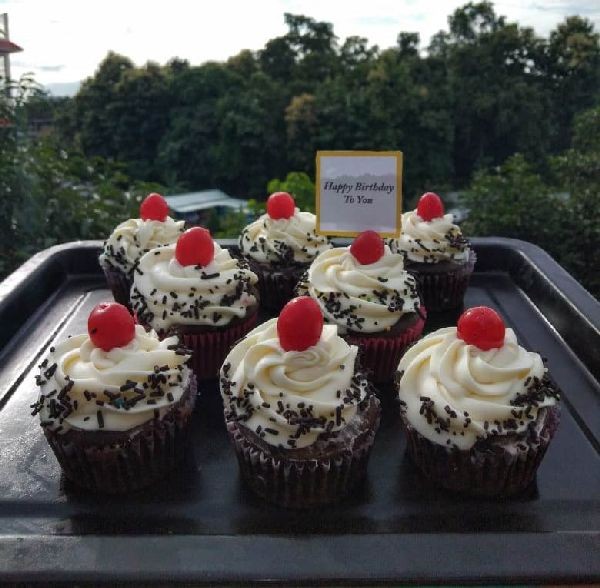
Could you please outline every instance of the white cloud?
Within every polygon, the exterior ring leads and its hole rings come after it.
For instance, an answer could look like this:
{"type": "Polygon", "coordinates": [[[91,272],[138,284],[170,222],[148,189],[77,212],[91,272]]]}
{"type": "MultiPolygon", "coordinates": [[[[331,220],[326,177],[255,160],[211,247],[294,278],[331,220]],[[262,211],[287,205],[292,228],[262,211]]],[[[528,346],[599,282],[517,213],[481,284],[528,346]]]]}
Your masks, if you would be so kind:
{"type": "MultiPolygon", "coordinates": [[[[13,77],[32,70],[38,81],[45,84],[79,80],[92,74],[107,52],[112,49],[129,57],[138,65],[150,60],[164,63],[174,56],[187,59],[195,65],[209,60],[224,60],[245,48],[256,50],[262,48],[267,40],[285,33],[283,12],[302,14],[333,23],[335,32],[341,40],[351,35],[360,35],[383,48],[394,45],[399,31],[418,31],[425,46],[432,34],[447,27],[447,16],[464,1],[440,0],[421,2],[414,0],[370,0],[366,2],[354,2],[350,0],[219,0],[215,2],[180,0],[84,0],[0,0],[0,12],[9,12],[12,39],[26,50],[13,59],[13,77]]],[[[538,1],[499,0],[495,5],[497,12],[528,26],[533,26],[539,34],[547,34],[565,15],[579,13],[593,20],[600,30],[600,3],[596,0],[550,0],[538,1]]]]}

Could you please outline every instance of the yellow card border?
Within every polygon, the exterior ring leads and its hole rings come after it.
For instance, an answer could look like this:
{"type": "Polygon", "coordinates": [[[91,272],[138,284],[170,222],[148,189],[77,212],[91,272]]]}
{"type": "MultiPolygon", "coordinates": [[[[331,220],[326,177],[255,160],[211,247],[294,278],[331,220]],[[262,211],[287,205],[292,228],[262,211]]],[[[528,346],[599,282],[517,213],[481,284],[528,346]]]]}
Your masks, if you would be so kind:
{"type": "Polygon", "coordinates": [[[354,237],[358,235],[359,231],[321,231],[320,224],[321,168],[321,156],[332,157],[373,157],[392,156],[396,158],[397,181],[396,192],[396,232],[378,232],[383,237],[392,237],[396,238],[400,236],[401,230],[402,202],[402,188],[403,154],[401,151],[364,151],[344,150],[336,151],[325,150],[316,152],[316,177],[315,181],[316,201],[315,212],[316,210],[316,233],[320,235],[347,237],[354,237]]]}

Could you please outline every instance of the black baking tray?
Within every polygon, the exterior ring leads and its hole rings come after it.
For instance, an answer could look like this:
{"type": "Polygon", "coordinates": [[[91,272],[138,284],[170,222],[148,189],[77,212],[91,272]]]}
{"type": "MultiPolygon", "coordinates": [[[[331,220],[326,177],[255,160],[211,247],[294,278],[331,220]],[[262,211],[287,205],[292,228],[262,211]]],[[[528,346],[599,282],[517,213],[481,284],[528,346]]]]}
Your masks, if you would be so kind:
{"type": "MultiPolygon", "coordinates": [[[[267,504],[250,494],[240,482],[235,457],[227,442],[216,385],[204,386],[197,406],[192,447],[180,472],[147,491],[121,497],[93,496],[66,482],[29,407],[38,394],[34,381],[36,366],[52,342],[85,330],[87,313],[96,303],[111,298],[97,263],[101,242],[77,242],[54,247],[35,256],[0,285],[0,580],[15,582],[142,582],[338,584],[532,582],[572,583],[600,581],[600,304],[542,250],[526,242],[488,238],[472,240],[479,259],[466,298],[466,306],[485,304],[496,308],[516,331],[521,344],[546,356],[552,376],[564,392],[561,425],[533,484],[522,496],[508,500],[469,499],[436,489],[421,477],[405,454],[405,442],[394,403],[387,402],[364,485],[338,506],[303,512],[287,511],[267,504]]],[[[428,322],[428,330],[453,322],[456,316],[440,315],[428,322]]]]}

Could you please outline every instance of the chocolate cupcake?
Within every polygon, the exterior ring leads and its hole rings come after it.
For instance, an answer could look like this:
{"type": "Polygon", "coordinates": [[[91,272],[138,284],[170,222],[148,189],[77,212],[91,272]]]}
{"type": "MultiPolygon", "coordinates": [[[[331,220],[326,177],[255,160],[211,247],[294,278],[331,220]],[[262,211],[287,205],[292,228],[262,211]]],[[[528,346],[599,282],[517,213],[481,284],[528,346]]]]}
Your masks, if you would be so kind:
{"type": "Polygon", "coordinates": [[[178,335],[186,346],[192,350],[192,365],[198,379],[216,378],[223,361],[233,344],[256,325],[258,306],[257,277],[244,261],[232,258],[228,251],[212,240],[209,232],[205,228],[195,227],[185,232],[174,245],[162,247],[146,253],[139,262],[131,292],[131,303],[140,323],[157,331],[160,337],[178,335]]]}
{"type": "Polygon", "coordinates": [[[476,260],[475,252],[470,248],[469,241],[463,237],[461,230],[453,221],[452,214],[444,214],[444,208],[439,196],[433,193],[426,193],[421,198],[416,210],[407,212],[402,215],[402,231],[399,238],[386,240],[392,251],[403,254],[406,259],[406,269],[417,278],[422,299],[429,312],[450,310],[461,306],[476,260]]]}
{"type": "Polygon", "coordinates": [[[348,342],[359,346],[361,350],[361,363],[371,374],[373,381],[382,383],[393,379],[400,358],[408,346],[420,337],[425,323],[426,311],[419,297],[415,278],[404,269],[403,256],[392,253],[375,231],[366,231],[358,236],[350,247],[335,248],[320,254],[298,284],[297,291],[299,295],[308,295],[318,302],[327,323],[337,325],[339,334],[348,342]]]}
{"type": "Polygon", "coordinates": [[[317,255],[332,247],[327,237],[317,235],[315,231],[316,223],[315,215],[309,212],[300,212],[293,199],[288,193],[279,192],[271,195],[267,202],[267,213],[243,229],[238,243],[242,255],[248,262],[252,270],[258,275],[261,298],[261,306],[271,313],[278,313],[281,309],[294,295],[294,289],[300,277],[317,255]]]}
{"type": "Polygon", "coordinates": [[[196,398],[196,378],[187,364],[190,356],[175,337],[160,341],[154,332],[147,333],[141,326],[136,325],[125,307],[112,303],[99,305],[92,311],[88,323],[89,335],[74,336],[52,348],[41,364],[37,383],[41,389],[39,399],[32,406],[34,414],[39,414],[45,435],[66,477],[74,483],[87,489],[105,493],[126,493],[145,487],[161,479],[181,461],[186,448],[189,426],[196,398]]]}
{"type": "Polygon", "coordinates": [[[459,319],[458,327],[443,328],[428,335],[408,350],[399,364],[399,396],[403,423],[407,434],[409,454],[423,474],[442,487],[469,494],[497,497],[509,496],[522,491],[533,481],[538,467],[559,424],[558,390],[549,378],[540,356],[519,346],[513,330],[505,328],[501,318],[487,306],[468,309],[459,319]]]}
{"type": "Polygon", "coordinates": [[[304,296],[288,303],[278,319],[272,319],[253,330],[231,350],[222,368],[220,382],[228,434],[235,450],[244,482],[259,496],[284,507],[305,508],[340,501],[364,477],[372,444],[379,424],[380,406],[357,362],[357,349],[338,337],[336,325],[325,325],[318,304],[304,296]]]}
{"type": "Polygon", "coordinates": [[[165,200],[158,194],[152,193],[142,203],[140,207],[140,218],[130,219],[118,225],[104,244],[103,251],[99,258],[99,262],[105,274],[108,285],[118,303],[128,306],[131,286],[133,282],[133,275],[141,257],[151,249],[166,245],[175,243],[177,239],[184,229],[184,221],[176,221],[168,216],[168,206],[165,200]]]}

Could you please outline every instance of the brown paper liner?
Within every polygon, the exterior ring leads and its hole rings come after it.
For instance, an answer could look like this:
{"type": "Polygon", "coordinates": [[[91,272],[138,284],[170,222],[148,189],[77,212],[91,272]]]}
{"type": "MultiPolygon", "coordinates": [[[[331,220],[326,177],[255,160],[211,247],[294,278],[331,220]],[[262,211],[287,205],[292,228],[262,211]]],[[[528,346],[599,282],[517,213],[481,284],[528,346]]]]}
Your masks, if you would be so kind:
{"type": "Polygon", "coordinates": [[[175,329],[186,347],[192,350],[192,356],[191,365],[198,380],[204,380],[218,377],[220,368],[228,353],[234,345],[238,341],[256,326],[258,314],[256,310],[249,316],[233,325],[216,330],[209,330],[203,331],[201,326],[188,328],[184,326],[180,326],[175,329]]]}
{"type": "Polygon", "coordinates": [[[150,420],[132,431],[117,432],[107,431],[108,441],[102,441],[103,431],[93,432],[86,438],[86,431],[70,431],[65,434],[56,433],[48,428],[44,428],[45,435],[66,477],[74,483],[94,492],[120,494],[131,492],[148,486],[161,479],[178,465],[183,458],[189,435],[189,426],[196,399],[197,389],[196,380],[193,373],[186,391],[178,403],[172,406],[163,418],[150,420]]]}
{"type": "Polygon", "coordinates": [[[398,368],[399,361],[409,346],[421,337],[424,327],[427,314],[425,307],[421,306],[420,311],[421,315],[415,323],[399,334],[376,337],[362,337],[354,333],[343,335],[344,339],[350,344],[359,346],[361,353],[361,364],[368,372],[371,380],[377,383],[392,381],[398,368]]]}
{"type": "Polygon", "coordinates": [[[130,292],[132,281],[126,274],[116,269],[103,267],[104,272],[108,285],[112,292],[115,301],[125,306],[131,310],[130,301],[130,292]]]}
{"type": "Polygon", "coordinates": [[[233,421],[227,421],[227,432],[236,452],[241,474],[247,485],[259,496],[273,503],[288,508],[309,508],[340,501],[365,476],[370,453],[379,424],[380,410],[379,400],[371,395],[370,400],[370,408],[376,411],[374,426],[369,426],[359,434],[350,448],[341,449],[324,457],[316,455],[314,459],[295,459],[278,454],[250,440],[239,428],[243,426],[233,421]]]}
{"type": "Polygon", "coordinates": [[[250,259],[246,259],[251,269],[259,278],[258,287],[259,285],[261,308],[274,315],[279,313],[286,303],[295,297],[295,288],[301,276],[305,272],[309,265],[304,266],[292,265],[288,267],[276,269],[267,267],[266,265],[260,264],[250,259]]]}
{"type": "Polygon", "coordinates": [[[560,421],[560,409],[556,406],[541,409],[538,416],[538,422],[543,422],[536,442],[515,440],[509,444],[510,452],[502,441],[495,442],[492,440],[481,448],[476,445],[468,451],[448,448],[430,441],[419,433],[402,417],[408,441],[407,447],[411,458],[424,475],[435,483],[445,488],[465,494],[492,497],[507,497],[523,491],[534,480],[537,469],[542,460],[560,421]]]}
{"type": "Polygon", "coordinates": [[[417,280],[419,291],[424,304],[429,312],[438,312],[453,309],[462,305],[465,293],[476,262],[476,254],[472,249],[469,258],[465,263],[452,270],[435,271],[435,264],[429,264],[426,271],[422,271],[408,263],[406,268],[417,280]]]}

